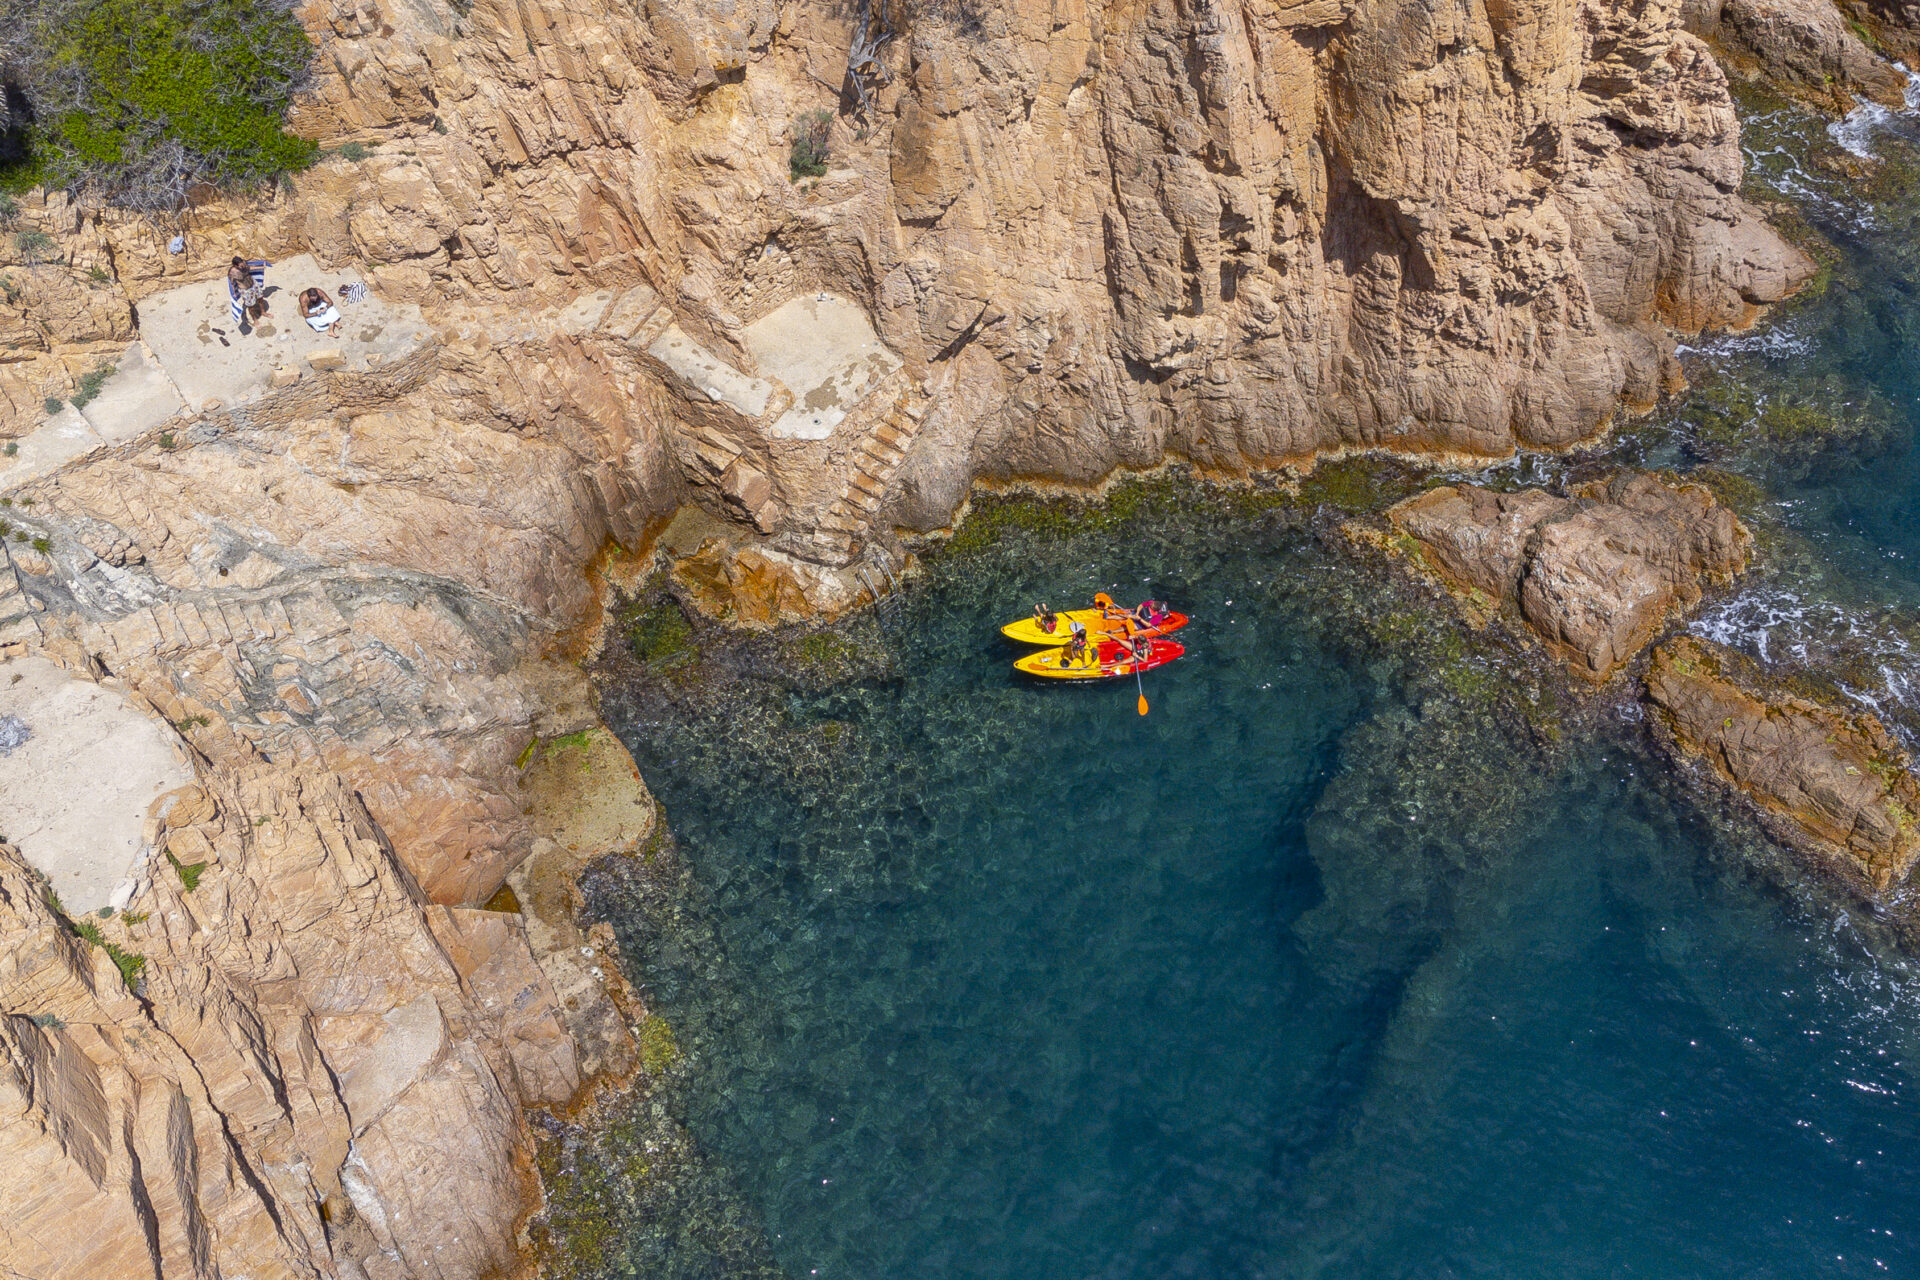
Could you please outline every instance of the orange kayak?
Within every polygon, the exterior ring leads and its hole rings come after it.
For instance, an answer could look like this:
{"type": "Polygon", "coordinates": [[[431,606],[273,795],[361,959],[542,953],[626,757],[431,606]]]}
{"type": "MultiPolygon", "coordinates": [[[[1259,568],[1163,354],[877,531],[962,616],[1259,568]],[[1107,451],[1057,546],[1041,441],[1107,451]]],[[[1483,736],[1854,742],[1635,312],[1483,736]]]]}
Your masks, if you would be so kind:
{"type": "Polygon", "coordinates": [[[1015,669],[1040,678],[1084,681],[1113,679],[1134,675],[1136,671],[1145,672],[1170,663],[1185,654],[1184,646],[1178,642],[1162,638],[1149,639],[1149,657],[1137,662],[1127,655],[1126,646],[1116,641],[1104,641],[1088,647],[1087,656],[1077,663],[1069,662],[1065,646],[1027,655],[1014,662],[1015,669]]]}

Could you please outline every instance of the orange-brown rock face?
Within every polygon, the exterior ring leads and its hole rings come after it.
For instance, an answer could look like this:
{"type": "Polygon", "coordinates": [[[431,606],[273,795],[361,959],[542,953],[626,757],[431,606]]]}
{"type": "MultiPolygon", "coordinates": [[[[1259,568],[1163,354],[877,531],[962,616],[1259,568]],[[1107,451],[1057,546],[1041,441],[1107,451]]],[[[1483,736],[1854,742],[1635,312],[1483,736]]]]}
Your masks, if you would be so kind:
{"type": "MultiPolygon", "coordinates": [[[[750,624],[847,607],[900,559],[893,529],[944,526],[978,476],[1088,480],[1176,455],[1230,473],[1358,446],[1486,458],[1586,439],[1672,382],[1671,331],[1747,323],[1810,270],[1739,201],[1738,127],[1719,71],[1668,0],[1068,0],[1051,4],[895,1],[895,29],[851,82],[852,7],[822,0],[306,0],[317,79],[293,126],[338,151],[268,196],[198,205],[176,254],[165,231],[53,195],[22,200],[19,235],[0,236],[0,438],[12,540],[0,546],[0,653],[37,651],[118,679],[161,711],[198,751],[205,792],[163,834],[212,869],[192,892],[163,870],[107,939],[147,957],[147,1003],[127,998],[108,959],[61,930],[11,857],[0,857],[0,1255],[23,1275],[480,1277],[515,1266],[514,1226],[533,1201],[519,1107],[556,1103],[593,1072],[632,1069],[619,1009],[567,1021],[602,977],[564,916],[568,878],[523,860],[562,841],[523,790],[527,745],[595,723],[571,647],[600,610],[586,566],[689,514],[682,582],[713,609],[750,624]],[[299,261],[322,284],[351,268],[423,337],[405,343],[352,309],[337,351],[230,326],[222,300],[179,303],[238,253],[299,261]],[[826,174],[796,181],[788,163],[798,120],[836,111],[826,174]],[[522,924],[476,908],[513,872],[538,909],[522,924]],[[91,405],[45,408],[113,361],[121,370],[91,405]]],[[[1652,575],[1647,608],[1613,619],[1587,617],[1542,585],[1541,633],[1601,678],[1691,589],[1659,541],[1712,513],[1642,512],[1639,493],[1606,501],[1660,533],[1619,563],[1570,545],[1567,568],[1652,575]]],[[[1681,558],[1710,576],[1740,557],[1712,539],[1681,558]]]]}
{"type": "Polygon", "coordinates": [[[520,1107],[564,1104],[581,1083],[552,999],[507,916],[457,922],[419,899],[363,809],[336,776],[257,765],[216,776],[169,798],[155,820],[155,837],[200,873],[193,888],[162,861],[130,913],[88,923],[124,954],[141,957],[142,999],[132,997],[107,950],[73,935],[12,847],[0,845],[0,1193],[0,1246],[10,1273],[42,1279],[100,1276],[359,1276],[370,1261],[375,1274],[449,1278],[504,1272],[517,1264],[516,1229],[532,1202],[529,1144],[520,1107]]]}
{"type": "Polygon", "coordinates": [[[1668,375],[1666,329],[1745,323],[1809,271],[1739,200],[1738,126],[1713,60],[1679,25],[1678,4],[1312,0],[1282,4],[1073,0],[1049,7],[908,5],[869,119],[842,118],[828,175],[796,184],[787,174],[791,120],[836,103],[853,34],[835,6],[664,2],[639,10],[575,0],[528,6],[481,0],[465,16],[443,6],[317,0],[307,11],[322,48],[320,84],[295,124],[328,142],[352,138],[375,146],[365,160],[325,160],[270,207],[206,212],[181,259],[147,231],[54,211],[55,230],[112,242],[121,283],[137,298],[170,276],[210,273],[240,246],[364,263],[381,288],[413,299],[567,299],[590,287],[650,282],[690,329],[725,352],[740,327],[798,291],[824,286],[856,297],[913,370],[934,376],[962,430],[918,471],[945,496],[976,471],[1088,478],[1175,452],[1230,471],[1356,444],[1493,456],[1592,436],[1622,402],[1649,404],[1668,375]]]}
{"type": "Polygon", "coordinates": [[[1731,650],[1684,636],[1657,649],[1647,681],[1647,697],[1678,751],[1705,760],[1718,776],[1754,801],[1785,837],[1858,871],[1874,888],[1883,890],[1907,876],[1920,852],[1920,794],[1907,757],[1874,716],[1824,706],[1763,688],[1746,662],[1731,650]]]}
{"type": "Polygon", "coordinates": [[[1475,596],[1484,607],[1511,605],[1530,632],[1582,679],[1601,684],[1638,655],[1673,615],[1694,608],[1708,585],[1728,583],[1745,566],[1752,535],[1702,486],[1669,484],[1651,475],[1627,472],[1576,487],[1567,498],[1535,490],[1502,494],[1470,486],[1444,486],[1404,501],[1387,513],[1396,531],[1412,540],[1420,558],[1452,586],[1475,596]]]}

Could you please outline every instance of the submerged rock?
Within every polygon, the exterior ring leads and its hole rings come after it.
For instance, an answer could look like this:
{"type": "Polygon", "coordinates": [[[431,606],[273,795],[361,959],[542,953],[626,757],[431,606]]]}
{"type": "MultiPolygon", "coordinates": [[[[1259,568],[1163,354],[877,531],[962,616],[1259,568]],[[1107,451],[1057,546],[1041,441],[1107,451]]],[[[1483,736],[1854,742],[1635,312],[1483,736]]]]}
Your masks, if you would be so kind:
{"type": "Polygon", "coordinates": [[[1717,775],[1756,803],[1779,835],[1858,870],[1877,890],[1884,890],[1904,878],[1920,855],[1920,788],[1910,770],[1911,762],[1875,716],[1831,707],[1764,687],[1753,664],[1735,651],[1691,637],[1679,637],[1656,650],[1647,679],[1647,697],[1668,748],[1705,761],[1717,775]]]}
{"type": "Polygon", "coordinates": [[[1400,503],[1387,512],[1394,529],[1414,545],[1402,547],[1480,609],[1514,607],[1530,632],[1582,679],[1601,684],[1640,653],[1670,617],[1698,605],[1708,584],[1728,582],[1745,567],[1752,537],[1740,521],[1703,486],[1672,483],[1644,473],[1626,472],[1577,486],[1564,498],[1537,489],[1502,494],[1473,486],[1444,486],[1400,503]]]}

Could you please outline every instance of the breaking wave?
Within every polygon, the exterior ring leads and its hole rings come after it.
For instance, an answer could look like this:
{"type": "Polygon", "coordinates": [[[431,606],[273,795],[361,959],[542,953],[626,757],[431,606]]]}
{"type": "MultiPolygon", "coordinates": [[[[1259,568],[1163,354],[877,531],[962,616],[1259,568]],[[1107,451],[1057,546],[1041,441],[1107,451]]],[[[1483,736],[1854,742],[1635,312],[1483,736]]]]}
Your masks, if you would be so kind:
{"type": "Polygon", "coordinates": [[[1828,125],[1828,133],[1842,148],[1863,159],[1877,158],[1872,141],[1877,134],[1891,131],[1912,139],[1920,136],[1920,77],[1898,62],[1894,67],[1907,77],[1903,110],[1896,112],[1879,103],[1861,102],[1843,118],[1828,125]]]}
{"type": "Polygon", "coordinates": [[[1920,651],[1898,625],[1892,610],[1851,609],[1830,600],[1810,599],[1790,589],[1758,586],[1736,594],[1703,611],[1687,628],[1692,634],[1748,654],[1770,668],[1805,667],[1844,673],[1835,683],[1857,705],[1876,714],[1911,749],[1920,749],[1920,651]]]}

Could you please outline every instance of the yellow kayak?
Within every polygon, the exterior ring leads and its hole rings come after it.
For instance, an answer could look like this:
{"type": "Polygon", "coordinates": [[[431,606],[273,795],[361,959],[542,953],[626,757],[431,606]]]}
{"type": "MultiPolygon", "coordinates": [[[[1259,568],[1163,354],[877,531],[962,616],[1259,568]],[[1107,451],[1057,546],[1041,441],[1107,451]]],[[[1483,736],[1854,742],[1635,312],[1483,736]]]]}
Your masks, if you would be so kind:
{"type": "MultiPolygon", "coordinates": [[[[1097,643],[1107,633],[1124,634],[1125,620],[1104,618],[1100,608],[1057,613],[1055,630],[1050,633],[1042,629],[1037,619],[1030,617],[1004,625],[1001,630],[1006,637],[1021,643],[1049,646],[1063,645],[1070,637],[1070,623],[1076,620],[1087,628],[1090,640],[1097,643]]],[[[1136,634],[1148,637],[1162,636],[1184,626],[1189,619],[1182,613],[1168,613],[1157,626],[1137,630],[1136,634]]]]}
{"type": "Polygon", "coordinates": [[[1026,655],[1014,662],[1015,668],[1027,674],[1048,679],[1077,680],[1101,680],[1118,678],[1134,674],[1136,667],[1143,672],[1170,663],[1185,653],[1184,646],[1172,640],[1156,639],[1150,641],[1150,655],[1144,660],[1122,659],[1122,645],[1112,641],[1089,646],[1085,657],[1078,663],[1069,662],[1065,646],[1026,655]]]}

